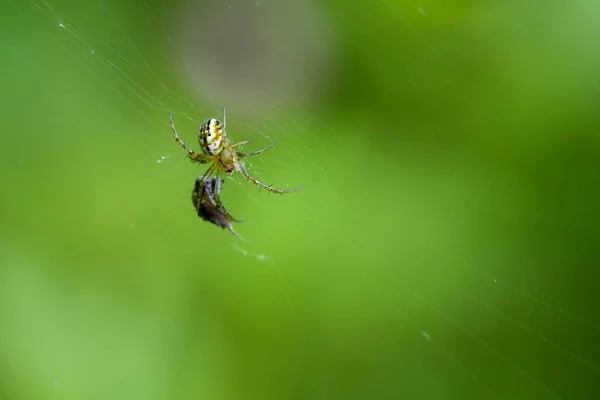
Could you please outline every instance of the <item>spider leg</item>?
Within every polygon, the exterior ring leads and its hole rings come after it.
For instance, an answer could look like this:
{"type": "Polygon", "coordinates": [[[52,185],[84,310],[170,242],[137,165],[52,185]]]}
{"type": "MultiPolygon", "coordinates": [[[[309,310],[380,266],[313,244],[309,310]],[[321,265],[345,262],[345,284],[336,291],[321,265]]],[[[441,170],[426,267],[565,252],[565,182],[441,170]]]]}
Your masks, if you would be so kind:
{"type": "Polygon", "coordinates": [[[242,158],[259,154],[264,152],[268,150],[277,144],[277,142],[273,142],[268,146],[260,150],[255,151],[248,153],[238,153],[238,157],[241,158],[242,158]]]}
{"type": "Polygon", "coordinates": [[[220,176],[220,170],[217,170],[215,177],[215,189],[213,195],[216,206],[220,209],[224,209],[224,208],[220,199],[220,195],[222,188],[223,182],[221,177],[220,176]]]}
{"type": "MultiPolygon", "coordinates": [[[[226,209],[222,203],[220,199],[220,195],[223,185],[223,180],[220,176],[220,172],[218,169],[216,176],[214,193],[213,194],[213,199],[215,204],[223,213],[229,220],[236,222],[243,222],[243,220],[239,220],[232,216],[226,209]]],[[[231,232],[233,233],[237,236],[236,232],[231,232]]]]}
{"type": "Polygon", "coordinates": [[[238,171],[250,182],[269,191],[273,193],[281,194],[293,192],[301,190],[303,188],[302,186],[295,188],[283,190],[274,187],[266,184],[249,175],[249,174],[244,165],[240,162],[238,165],[238,171]]]}
{"type": "Polygon", "coordinates": [[[222,108],[223,112],[223,130],[226,131],[226,111],[225,107],[222,108]]]}
{"type": "Polygon", "coordinates": [[[251,140],[249,139],[247,140],[246,140],[233,144],[232,147],[237,147],[245,145],[251,142],[251,140]]]}
{"type": "Polygon", "coordinates": [[[187,150],[188,156],[192,162],[197,162],[203,164],[210,162],[211,160],[210,156],[202,154],[195,153],[179,136],[176,130],[173,119],[172,114],[173,113],[169,113],[170,122],[176,142],[180,144],[183,149],[187,150]]]}
{"type": "Polygon", "coordinates": [[[206,181],[210,176],[215,168],[215,166],[214,164],[209,167],[203,176],[199,178],[196,179],[199,180],[203,182],[207,182],[206,181]]]}

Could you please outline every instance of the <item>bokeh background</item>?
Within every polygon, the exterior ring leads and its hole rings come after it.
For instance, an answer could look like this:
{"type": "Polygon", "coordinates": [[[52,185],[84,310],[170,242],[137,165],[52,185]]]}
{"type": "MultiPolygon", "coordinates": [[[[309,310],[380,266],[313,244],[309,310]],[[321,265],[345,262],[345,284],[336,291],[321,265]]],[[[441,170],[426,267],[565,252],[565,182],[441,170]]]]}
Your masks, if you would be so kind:
{"type": "Polygon", "coordinates": [[[581,0],[565,2],[515,1],[221,1],[3,0],[0,5],[0,112],[3,122],[0,147],[2,193],[0,207],[0,399],[590,399],[600,388],[600,317],[598,313],[600,130],[600,4],[581,0]],[[277,139],[277,147],[249,162],[256,178],[286,188],[304,184],[303,191],[283,196],[269,195],[237,177],[226,181],[223,197],[232,214],[246,222],[234,226],[247,242],[197,218],[189,198],[193,182],[205,169],[189,163],[172,139],[167,112],[172,111],[181,136],[195,149],[198,124],[227,106],[229,134],[236,140],[253,139],[247,149],[257,149],[277,139]]]}

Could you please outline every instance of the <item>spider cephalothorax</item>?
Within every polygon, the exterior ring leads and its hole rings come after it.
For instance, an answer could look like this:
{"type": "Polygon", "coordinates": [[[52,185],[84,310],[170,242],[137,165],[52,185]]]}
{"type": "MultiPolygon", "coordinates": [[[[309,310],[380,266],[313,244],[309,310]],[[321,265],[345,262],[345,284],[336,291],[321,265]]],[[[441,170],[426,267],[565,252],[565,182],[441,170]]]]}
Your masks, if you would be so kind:
{"type": "MultiPolygon", "coordinates": [[[[213,118],[205,120],[200,126],[199,135],[199,143],[201,147],[202,153],[196,153],[180,138],[176,130],[171,113],[170,118],[171,125],[175,139],[184,149],[188,151],[188,156],[192,162],[203,164],[212,163],[212,164],[200,179],[204,182],[214,173],[218,179],[221,172],[229,174],[236,172],[240,173],[246,180],[271,192],[280,194],[292,192],[302,189],[301,187],[284,190],[276,188],[259,181],[248,173],[242,159],[246,157],[262,153],[274,146],[277,142],[274,142],[265,148],[253,152],[245,153],[238,151],[237,148],[250,142],[250,140],[247,140],[232,144],[227,136],[226,129],[226,117],[225,110],[223,110],[223,122],[213,118]]],[[[219,193],[215,190],[214,195],[218,202],[219,193]]]]}

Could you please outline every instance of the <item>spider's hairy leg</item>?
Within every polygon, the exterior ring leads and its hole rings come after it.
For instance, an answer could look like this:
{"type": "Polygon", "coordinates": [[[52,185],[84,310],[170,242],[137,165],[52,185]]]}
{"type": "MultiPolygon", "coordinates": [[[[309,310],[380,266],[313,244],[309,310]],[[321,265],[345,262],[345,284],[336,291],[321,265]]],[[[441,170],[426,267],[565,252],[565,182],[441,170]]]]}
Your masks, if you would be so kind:
{"type": "Polygon", "coordinates": [[[192,162],[195,162],[203,164],[207,163],[211,161],[211,157],[204,154],[199,154],[193,151],[179,136],[175,127],[174,122],[172,117],[172,113],[169,113],[169,116],[172,129],[176,141],[180,144],[183,149],[187,150],[188,156],[192,162]]]}
{"type": "Polygon", "coordinates": [[[220,170],[217,169],[216,176],[215,185],[215,189],[213,193],[214,200],[216,205],[220,208],[224,208],[220,199],[220,193],[222,188],[223,182],[222,178],[220,176],[220,170]]]}
{"type": "Polygon", "coordinates": [[[252,141],[249,139],[247,140],[241,141],[234,144],[232,144],[233,149],[234,148],[245,145],[250,143],[252,141]]]}
{"type": "Polygon", "coordinates": [[[207,170],[202,177],[196,179],[203,182],[207,182],[206,181],[210,176],[216,167],[215,164],[212,164],[207,170]]]}
{"type": "MultiPolygon", "coordinates": [[[[229,219],[235,222],[243,222],[243,220],[239,220],[232,216],[226,209],[223,205],[220,199],[220,195],[224,182],[224,180],[220,177],[220,173],[217,172],[215,183],[215,188],[213,192],[213,198],[218,208],[222,210],[223,214],[229,219]]],[[[237,237],[237,233],[233,232],[237,237]]]]}
{"type": "Polygon", "coordinates": [[[273,142],[268,146],[262,149],[248,153],[238,153],[238,157],[241,158],[242,158],[259,154],[264,152],[268,150],[277,144],[277,142],[273,142]]]}
{"type": "Polygon", "coordinates": [[[250,175],[249,174],[244,165],[240,162],[238,165],[238,171],[250,182],[269,191],[273,193],[281,194],[295,192],[300,190],[304,187],[301,186],[296,188],[282,190],[266,184],[258,180],[250,175]]]}

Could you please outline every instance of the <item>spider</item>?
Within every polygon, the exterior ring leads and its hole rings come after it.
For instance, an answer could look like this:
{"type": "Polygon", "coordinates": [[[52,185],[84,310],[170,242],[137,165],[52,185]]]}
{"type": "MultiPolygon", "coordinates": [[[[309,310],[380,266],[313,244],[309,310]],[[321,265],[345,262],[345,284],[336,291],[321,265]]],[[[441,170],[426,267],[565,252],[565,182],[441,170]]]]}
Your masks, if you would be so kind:
{"type": "MultiPolygon", "coordinates": [[[[223,107],[223,122],[213,118],[205,120],[200,126],[198,138],[202,153],[196,153],[178,136],[171,113],[169,113],[170,121],[175,139],[184,149],[188,151],[188,157],[192,162],[201,164],[212,163],[212,164],[200,179],[205,182],[214,172],[219,179],[220,172],[224,172],[230,175],[234,172],[238,172],[248,181],[271,192],[279,194],[294,192],[303,188],[300,187],[284,190],[276,188],[261,182],[249,174],[242,160],[243,158],[262,153],[268,150],[276,144],[275,142],[260,150],[247,153],[239,152],[237,148],[249,143],[250,139],[232,144],[226,134],[226,112],[223,107]]],[[[214,191],[216,203],[220,207],[219,191],[214,191]]]]}
{"type": "Polygon", "coordinates": [[[222,178],[212,178],[205,181],[199,176],[195,181],[194,187],[192,191],[192,201],[198,214],[202,219],[222,228],[226,228],[237,237],[241,239],[243,238],[233,230],[232,222],[242,222],[231,215],[220,202],[218,204],[215,196],[220,194],[224,181],[222,178]]]}

